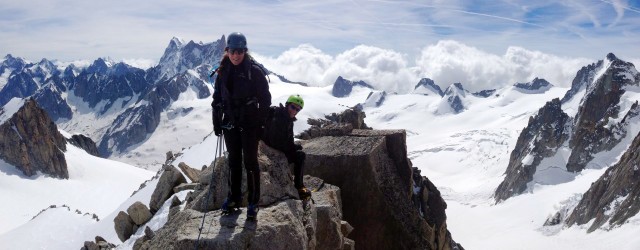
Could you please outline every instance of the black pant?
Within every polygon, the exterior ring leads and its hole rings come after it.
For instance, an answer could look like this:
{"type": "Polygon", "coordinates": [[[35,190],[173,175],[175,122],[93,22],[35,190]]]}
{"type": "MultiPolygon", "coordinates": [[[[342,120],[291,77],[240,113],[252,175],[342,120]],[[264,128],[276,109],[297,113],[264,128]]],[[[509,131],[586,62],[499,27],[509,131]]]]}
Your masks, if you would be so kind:
{"type": "Polygon", "coordinates": [[[303,187],[303,168],[306,155],[302,150],[298,150],[294,151],[291,151],[285,154],[289,163],[294,163],[294,182],[295,188],[299,189],[303,187]]]}
{"type": "Polygon", "coordinates": [[[242,129],[235,127],[229,130],[225,129],[224,134],[225,142],[229,156],[229,164],[231,175],[231,189],[230,198],[235,201],[240,201],[242,197],[241,185],[242,179],[242,162],[247,172],[248,196],[248,202],[251,204],[258,204],[260,197],[260,172],[258,162],[258,145],[259,139],[257,133],[257,129],[242,129]]]}

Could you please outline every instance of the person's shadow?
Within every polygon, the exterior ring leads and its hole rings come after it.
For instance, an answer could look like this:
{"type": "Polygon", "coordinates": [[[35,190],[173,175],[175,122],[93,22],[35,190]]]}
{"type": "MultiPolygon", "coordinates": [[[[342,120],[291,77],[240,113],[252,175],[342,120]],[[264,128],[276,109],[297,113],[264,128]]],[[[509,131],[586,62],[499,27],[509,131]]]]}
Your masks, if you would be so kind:
{"type": "Polygon", "coordinates": [[[205,235],[210,235],[214,233],[216,236],[207,240],[199,242],[200,249],[209,249],[208,247],[216,249],[221,247],[232,246],[236,244],[231,244],[231,240],[249,242],[254,237],[257,227],[257,221],[251,220],[247,220],[246,215],[245,208],[229,214],[223,215],[220,211],[216,211],[208,227],[211,227],[215,222],[219,228],[217,233],[212,232],[209,229],[205,235]],[[215,217],[217,217],[217,224],[215,217]]]}

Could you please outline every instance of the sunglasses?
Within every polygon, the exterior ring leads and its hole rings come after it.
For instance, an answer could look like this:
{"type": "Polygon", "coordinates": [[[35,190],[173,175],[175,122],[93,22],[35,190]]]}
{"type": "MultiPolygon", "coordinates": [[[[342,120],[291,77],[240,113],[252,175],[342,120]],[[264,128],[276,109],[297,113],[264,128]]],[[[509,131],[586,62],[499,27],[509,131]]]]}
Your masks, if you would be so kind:
{"type": "Polygon", "coordinates": [[[242,55],[243,54],[246,52],[246,49],[242,48],[228,48],[227,50],[229,54],[234,55],[234,54],[238,55],[242,55]]]}
{"type": "Polygon", "coordinates": [[[297,112],[298,112],[302,109],[300,108],[299,108],[293,105],[289,105],[289,108],[297,112]]]}

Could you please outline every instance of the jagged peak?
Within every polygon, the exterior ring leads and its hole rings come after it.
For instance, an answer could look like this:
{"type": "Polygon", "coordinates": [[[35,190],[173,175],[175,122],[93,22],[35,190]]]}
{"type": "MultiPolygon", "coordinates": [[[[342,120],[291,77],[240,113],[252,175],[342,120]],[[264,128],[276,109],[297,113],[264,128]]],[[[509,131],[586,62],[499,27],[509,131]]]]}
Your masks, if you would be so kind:
{"type": "Polygon", "coordinates": [[[15,57],[10,54],[7,54],[4,58],[2,62],[4,64],[8,64],[11,66],[23,66],[27,64],[28,62],[25,60],[19,57],[15,57]],[[16,65],[17,64],[19,65],[16,65]]]}
{"type": "Polygon", "coordinates": [[[186,42],[182,39],[174,36],[170,41],[169,43],[169,47],[172,47],[172,45],[178,48],[182,47],[185,43],[186,42]]]}
{"type": "Polygon", "coordinates": [[[465,96],[465,93],[466,91],[461,83],[457,82],[459,83],[454,83],[447,87],[448,88],[444,91],[444,95],[450,95],[448,96],[455,95],[460,95],[465,96]]]}
{"type": "Polygon", "coordinates": [[[521,83],[515,83],[513,86],[520,89],[532,91],[540,90],[544,90],[545,91],[553,86],[553,85],[546,80],[542,78],[535,77],[531,82],[521,83]]]}
{"type": "Polygon", "coordinates": [[[56,67],[54,63],[45,58],[43,58],[37,65],[44,67],[48,69],[55,69],[56,67]]]}
{"type": "MultiPolygon", "coordinates": [[[[414,91],[418,90],[419,87],[422,86],[426,89],[430,90],[430,91],[434,92],[440,96],[443,96],[444,94],[442,90],[432,79],[428,78],[422,78],[414,88],[414,91]]],[[[421,94],[425,94],[427,93],[423,93],[421,94]]]]}
{"type": "Polygon", "coordinates": [[[455,83],[452,85],[461,90],[465,90],[464,89],[461,83],[457,82],[459,83],[455,83]]]}
{"type": "Polygon", "coordinates": [[[620,60],[612,53],[608,53],[606,57],[609,61],[611,61],[620,60]]]}

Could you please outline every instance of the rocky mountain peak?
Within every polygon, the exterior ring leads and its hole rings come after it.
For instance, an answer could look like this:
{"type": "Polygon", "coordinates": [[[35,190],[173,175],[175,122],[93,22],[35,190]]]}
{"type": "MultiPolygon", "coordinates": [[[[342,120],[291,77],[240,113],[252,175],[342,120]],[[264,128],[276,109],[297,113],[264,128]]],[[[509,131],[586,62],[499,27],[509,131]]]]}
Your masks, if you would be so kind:
{"type": "Polygon", "coordinates": [[[160,79],[166,79],[172,77],[177,74],[184,72],[189,69],[193,69],[202,64],[213,65],[219,63],[224,53],[224,49],[226,45],[225,41],[221,39],[211,43],[196,43],[192,41],[185,44],[184,41],[174,37],[169,44],[159,62],[158,67],[161,73],[159,80],[160,79]]]}
{"type": "Polygon", "coordinates": [[[614,61],[619,59],[612,53],[608,53],[606,56],[606,58],[610,61],[614,61]]]}
{"type": "Polygon", "coordinates": [[[547,90],[553,86],[553,85],[544,79],[536,77],[533,81],[525,83],[518,83],[514,84],[515,87],[519,89],[524,90],[528,92],[534,91],[537,92],[543,92],[547,90]]]}
{"type": "Polygon", "coordinates": [[[465,90],[462,84],[460,83],[454,83],[449,86],[448,86],[444,92],[444,95],[457,95],[459,94],[463,96],[465,95],[465,90]]]}
{"type": "Polygon", "coordinates": [[[437,85],[435,83],[432,79],[426,78],[422,78],[419,82],[414,88],[414,93],[424,94],[425,95],[429,95],[429,92],[432,92],[440,96],[443,96],[444,94],[440,87],[437,85]],[[421,91],[420,88],[423,88],[427,91],[421,91]]]}
{"type": "Polygon", "coordinates": [[[621,140],[612,133],[609,121],[625,115],[620,113],[620,104],[622,95],[626,92],[627,86],[637,86],[640,82],[640,74],[632,64],[618,59],[614,59],[609,67],[592,84],[588,86],[585,95],[580,104],[575,119],[575,133],[569,142],[569,146],[573,149],[567,164],[567,170],[576,172],[581,171],[585,167],[587,163],[593,159],[593,155],[604,150],[609,150],[621,140]]]}
{"type": "Polygon", "coordinates": [[[10,54],[7,54],[4,58],[4,59],[0,65],[0,70],[3,68],[9,68],[13,70],[19,70],[25,67],[28,64],[23,59],[18,57],[14,57],[10,54]]]}
{"type": "Polygon", "coordinates": [[[495,193],[496,200],[501,201],[524,191],[528,183],[532,181],[537,169],[544,158],[550,157],[558,152],[559,147],[563,147],[570,153],[563,170],[563,174],[571,174],[582,171],[599,153],[619,148],[619,145],[627,137],[635,135],[628,133],[639,112],[637,103],[630,106],[629,99],[622,99],[623,94],[627,91],[635,91],[635,86],[640,85],[640,74],[631,63],[625,62],[610,54],[607,58],[614,61],[602,61],[583,67],[578,73],[571,88],[561,101],[555,99],[544,106],[537,115],[531,118],[528,125],[521,133],[515,148],[512,152],[504,181],[500,185],[495,193]],[[576,93],[583,93],[575,116],[571,117],[562,111],[561,105],[574,98],[579,98],[576,93]]]}
{"type": "Polygon", "coordinates": [[[349,96],[354,86],[360,86],[373,89],[373,87],[365,82],[361,80],[362,81],[352,81],[345,79],[341,76],[338,76],[338,77],[334,83],[332,90],[332,95],[336,97],[344,97],[349,96]]]}
{"type": "MultiPolygon", "coordinates": [[[[464,88],[461,83],[453,83],[444,91],[443,100],[440,109],[445,105],[450,107],[454,113],[460,113],[466,108],[464,104],[463,100],[466,96],[466,92],[467,92],[464,88]]],[[[438,112],[446,113],[441,110],[438,112]]]]}
{"type": "Polygon", "coordinates": [[[37,105],[36,101],[32,99],[28,99],[10,118],[0,125],[0,158],[6,162],[16,167],[27,176],[33,176],[39,172],[59,178],[69,178],[64,152],[66,149],[66,142],[64,138],[57,129],[56,125],[49,117],[47,113],[37,105]]]}
{"type": "Polygon", "coordinates": [[[486,90],[480,90],[482,91],[472,93],[472,95],[479,97],[486,98],[492,95],[496,92],[496,89],[490,89],[486,90]]]}
{"type": "Polygon", "coordinates": [[[50,71],[52,71],[57,68],[56,67],[54,63],[50,61],[45,58],[43,58],[37,65],[50,71]]]}
{"type": "Polygon", "coordinates": [[[106,61],[106,60],[102,58],[98,58],[88,67],[86,68],[86,72],[92,74],[94,73],[105,74],[107,73],[111,64],[106,61]]]}
{"type": "Polygon", "coordinates": [[[497,202],[501,201],[525,191],[528,183],[532,181],[540,162],[546,157],[552,156],[561,145],[567,140],[569,136],[571,120],[569,116],[562,111],[560,99],[556,98],[551,101],[547,102],[538,112],[535,116],[530,117],[528,124],[522,131],[519,136],[515,147],[511,153],[508,167],[505,173],[505,178],[495,191],[494,196],[497,202]]]}
{"type": "Polygon", "coordinates": [[[572,81],[572,84],[570,89],[564,96],[561,100],[562,103],[565,103],[574,98],[577,93],[584,89],[594,81],[597,73],[604,65],[603,59],[595,63],[582,67],[576,74],[576,75],[572,81]]]}

